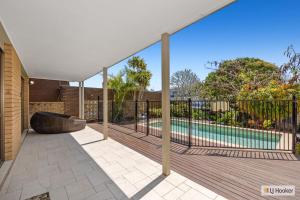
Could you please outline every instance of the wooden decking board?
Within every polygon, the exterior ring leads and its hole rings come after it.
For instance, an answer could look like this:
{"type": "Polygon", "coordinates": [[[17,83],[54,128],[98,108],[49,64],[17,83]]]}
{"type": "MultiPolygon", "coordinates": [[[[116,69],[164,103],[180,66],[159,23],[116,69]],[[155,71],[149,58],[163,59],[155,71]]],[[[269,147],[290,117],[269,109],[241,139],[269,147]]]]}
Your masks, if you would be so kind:
{"type": "MultiPolygon", "coordinates": [[[[248,152],[244,150],[233,150],[235,151],[215,149],[210,151],[204,148],[194,148],[188,149],[182,145],[172,143],[171,148],[171,166],[173,170],[178,172],[196,182],[221,195],[230,199],[265,199],[260,194],[260,186],[264,184],[294,184],[296,188],[300,188],[300,183],[297,178],[300,173],[300,161],[286,161],[298,159],[293,156],[280,153],[281,157],[276,153],[270,158],[270,154],[267,158],[265,152],[248,152]],[[258,153],[260,158],[266,159],[256,159],[258,153]],[[275,159],[277,160],[266,160],[268,159],[275,159]]],[[[123,144],[133,149],[158,162],[161,162],[161,139],[153,136],[146,136],[141,133],[136,133],[127,129],[121,128],[115,125],[111,125],[112,128],[120,130],[121,132],[110,129],[110,137],[123,144]]],[[[101,126],[98,124],[90,124],[91,128],[101,131],[101,126]]]]}

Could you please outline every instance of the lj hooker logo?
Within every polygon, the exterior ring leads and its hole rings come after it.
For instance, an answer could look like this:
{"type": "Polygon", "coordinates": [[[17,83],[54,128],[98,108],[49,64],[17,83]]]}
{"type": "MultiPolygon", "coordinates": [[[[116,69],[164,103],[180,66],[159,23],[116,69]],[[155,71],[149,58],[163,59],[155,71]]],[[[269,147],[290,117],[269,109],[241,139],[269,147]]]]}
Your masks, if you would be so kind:
{"type": "Polygon", "coordinates": [[[261,187],[261,195],[264,196],[295,196],[295,186],[293,185],[264,185],[262,186],[261,187]]]}

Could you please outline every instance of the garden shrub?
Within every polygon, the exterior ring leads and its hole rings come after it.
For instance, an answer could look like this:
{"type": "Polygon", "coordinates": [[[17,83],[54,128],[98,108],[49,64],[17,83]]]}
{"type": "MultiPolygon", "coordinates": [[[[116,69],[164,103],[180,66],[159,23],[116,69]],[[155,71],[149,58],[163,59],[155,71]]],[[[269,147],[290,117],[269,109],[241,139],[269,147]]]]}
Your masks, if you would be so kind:
{"type": "Polygon", "coordinates": [[[235,125],[236,123],[236,116],[234,111],[226,111],[218,120],[218,121],[216,122],[221,123],[228,125],[235,125]]]}
{"type": "Polygon", "coordinates": [[[264,120],[263,124],[263,128],[268,129],[270,129],[272,126],[272,121],[270,120],[264,120]]]}
{"type": "Polygon", "coordinates": [[[205,115],[202,110],[198,109],[193,109],[192,112],[192,119],[197,120],[204,119],[204,115],[205,115]]]}
{"type": "Polygon", "coordinates": [[[300,143],[297,143],[296,146],[296,155],[300,155],[300,143]]]}
{"type": "Polygon", "coordinates": [[[189,107],[187,102],[175,102],[177,103],[172,103],[170,107],[171,112],[171,116],[174,117],[188,117],[189,113],[189,107]]]}
{"type": "Polygon", "coordinates": [[[160,108],[151,108],[150,107],[149,112],[150,117],[159,118],[157,117],[162,117],[162,109],[160,108]]]}

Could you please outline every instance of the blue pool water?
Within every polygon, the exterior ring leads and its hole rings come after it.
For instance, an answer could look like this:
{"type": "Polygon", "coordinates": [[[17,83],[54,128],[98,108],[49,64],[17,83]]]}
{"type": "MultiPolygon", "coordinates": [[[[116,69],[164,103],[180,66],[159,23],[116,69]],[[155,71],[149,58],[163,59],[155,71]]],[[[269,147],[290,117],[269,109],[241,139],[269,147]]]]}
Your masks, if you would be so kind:
{"type": "MultiPolygon", "coordinates": [[[[281,135],[270,131],[260,131],[247,129],[243,129],[238,127],[224,126],[218,126],[214,124],[210,124],[192,123],[192,134],[195,138],[199,137],[205,139],[213,140],[226,143],[230,146],[230,144],[235,145],[246,148],[274,149],[278,148],[277,145],[280,140],[281,135]]],[[[185,134],[188,134],[189,129],[188,122],[181,121],[177,120],[172,120],[171,124],[171,128],[173,132],[177,132],[185,134]]],[[[162,124],[161,122],[152,122],[149,127],[157,128],[161,128],[162,124]]],[[[208,144],[208,141],[205,142],[208,144]]]]}

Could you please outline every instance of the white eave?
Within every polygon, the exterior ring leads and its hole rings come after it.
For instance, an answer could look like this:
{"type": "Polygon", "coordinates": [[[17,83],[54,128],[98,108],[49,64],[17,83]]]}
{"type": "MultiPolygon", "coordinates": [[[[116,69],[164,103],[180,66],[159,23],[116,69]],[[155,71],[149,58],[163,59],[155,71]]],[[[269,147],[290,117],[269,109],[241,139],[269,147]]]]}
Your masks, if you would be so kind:
{"type": "Polygon", "coordinates": [[[74,81],[81,81],[97,73],[104,67],[109,67],[160,40],[161,34],[166,32],[172,34],[183,28],[220,9],[233,2],[235,0],[0,0],[0,20],[9,36],[10,40],[13,44],[26,70],[30,77],[74,81]]]}

